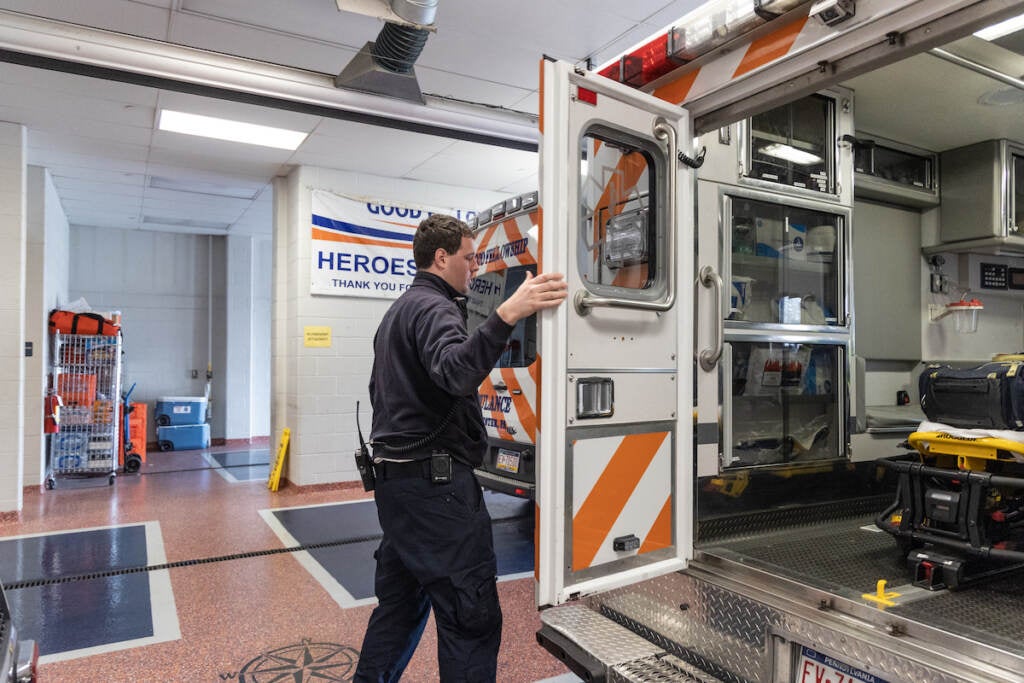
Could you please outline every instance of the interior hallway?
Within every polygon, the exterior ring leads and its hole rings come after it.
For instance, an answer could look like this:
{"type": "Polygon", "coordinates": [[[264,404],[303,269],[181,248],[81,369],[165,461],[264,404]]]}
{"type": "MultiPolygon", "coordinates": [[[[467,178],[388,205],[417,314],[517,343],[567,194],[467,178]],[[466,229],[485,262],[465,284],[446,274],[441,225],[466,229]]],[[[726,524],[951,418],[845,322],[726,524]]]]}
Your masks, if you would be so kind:
{"type": "MultiPolygon", "coordinates": [[[[111,487],[105,477],[75,480],[58,477],[55,491],[28,490],[20,517],[0,519],[0,576],[19,632],[40,643],[40,679],[46,683],[102,681],[350,681],[372,605],[372,553],[380,536],[371,496],[351,484],[314,490],[286,486],[274,494],[266,489],[268,445],[250,447],[220,447],[204,451],[150,453],[139,475],[120,475],[111,487]]],[[[540,624],[533,593],[532,503],[487,493],[487,502],[493,518],[500,573],[499,592],[505,618],[498,679],[502,681],[578,680],[536,643],[534,635],[540,624]]],[[[432,622],[402,681],[437,681],[436,640],[432,622]]]]}

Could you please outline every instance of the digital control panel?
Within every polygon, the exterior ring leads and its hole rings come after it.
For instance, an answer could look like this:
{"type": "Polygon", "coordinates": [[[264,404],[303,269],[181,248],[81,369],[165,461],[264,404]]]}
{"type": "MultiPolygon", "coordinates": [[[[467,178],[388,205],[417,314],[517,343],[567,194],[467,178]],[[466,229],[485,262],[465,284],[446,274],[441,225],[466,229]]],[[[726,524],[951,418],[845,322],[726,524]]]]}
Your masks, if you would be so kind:
{"type": "Polygon", "coordinates": [[[981,262],[980,265],[980,287],[983,289],[991,289],[1004,290],[1008,289],[1008,266],[1004,264],[988,263],[981,262]]]}

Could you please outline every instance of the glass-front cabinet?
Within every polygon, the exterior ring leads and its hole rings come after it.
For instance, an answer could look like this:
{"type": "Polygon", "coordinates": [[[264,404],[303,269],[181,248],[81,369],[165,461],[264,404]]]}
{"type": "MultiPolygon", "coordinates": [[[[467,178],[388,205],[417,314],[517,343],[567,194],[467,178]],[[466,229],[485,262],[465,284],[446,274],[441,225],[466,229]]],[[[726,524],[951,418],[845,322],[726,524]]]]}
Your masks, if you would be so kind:
{"type": "Polygon", "coordinates": [[[844,293],[842,286],[843,260],[842,240],[846,226],[846,214],[755,198],[760,195],[723,194],[724,234],[728,236],[728,300],[727,321],[788,325],[841,326],[846,324],[844,293]]]}
{"type": "Polygon", "coordinates": [[[723,376],[723,439],[722,466],[726,468],[805,463],[835,459],[845,451],[846,402],[844,393],[846,368],[846,345],[809,342],[779,341],[731,341],[723,357],[730,370],[728,381],[723,376]]]}
{"type": "MultiPolygon", "coordinates": [[[[721,412],[719,435],[719,469],[799,465],[848,457],[849,405],[848,401],[851,331],[848,249],[851,209],[834,203],[763,190],[702,181],[698,183],[699,246],[700,262],[712,265],[721,278],[717,336],[704,331],[703,339],[721,339],[722,351],[716,370],[703,369],[705,389],[699,391],[705,404],[714,394],[721,412]]],[[[703,335],[698,322],[698,339],[703,335]]]]}
{"type": "Polygon", "coordinates": [[[836,101],[831,97],[815,94],[754,116],[749,121],[750,130],[748,139],[749,177],[770,181],[790,187],[814,190],[825,193],[835,193],[835,113],[836,101]]]}
{"type": "Polygon", "coordinates": [[[852,205],[854,137],[851,91],[836,87],[757,114],[701,136],[701,145],[707,149],[705,163],[700,172],[701,179],[728,184],[737,184],[783,194],[852,205]]]}

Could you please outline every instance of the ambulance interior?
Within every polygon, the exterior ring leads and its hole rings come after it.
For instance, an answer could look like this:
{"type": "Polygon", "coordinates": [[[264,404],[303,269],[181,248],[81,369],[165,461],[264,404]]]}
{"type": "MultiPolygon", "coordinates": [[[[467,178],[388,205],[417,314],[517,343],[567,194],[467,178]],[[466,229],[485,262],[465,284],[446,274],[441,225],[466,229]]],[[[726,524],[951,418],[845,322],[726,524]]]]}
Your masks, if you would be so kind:
{"type": "MultiPolygon", "coordinates": [[[[854,155],[852,212],[736,191],[721,191],[710,215],[698,203],[698,233],[707,236],[707,222],[719,221],[726,306],[726,350],[720,372],[719,459],[711,472],[706,460],[697,464],[697,566],[733,567],[792,580],[856,600],[884,578],[893,587],[923,579],[908,554],[927,544],[918,539],[879,533],[873,521],[884,510],[895,518],[894,494],[905,482],[877,459],[899,457],[917,464],[918,453],[902,445],[925,418],[919,403],[918,379],[929,362],[968,368],[1024,348],[1024,239],[1015,236],[1024,218],[1024,30],[991,39],[972,36],[841,82],[836,99],[813,95],[701,136],[710,160],[716,148],[749,128],[751,167],[780,184],[807,190],[826,182],[820,170],[830,159],[827,140],[835,133],[854,155]],[[788,246],[771,243],[772,225],[799,225],[808,263],[789,272],[758,265],[766,250],[788,246]],[[822,343],[771,335],[790,314],[821,332],[822,343]],[[827,108],[842,107],[847,96],[852,102],[852,135],[820,125],[827,108]],[[803,159],[782,159],[765,152],[765,141],[787,142],[809,154],[803,159]],[[998,183],[1008,178],[1010,216],[1006,230],[991,227],[1003,198],[998,183]],[[828,330],[844,324],[844,295],[852,332],[850,343],[835,344],[828,330]],[[772,382],[751,370],[777,352],[779,364],[772,382]],[[845,221],[849,221],[848,255],[843,253],[845,221]],[[845,289],[843,267],[851,270],[845,289]]],[[[974,555],[952,575],[929,577],[934,594],[889,611],[951,633],[964,633],[966,614],[974,615],[968,635],[1020,656],[1024,653],[1019,626],[1008,615],[1020,614],[1020,561],[989,562],[974,555]],[[947,585],[964,589],[943,598],[947,585]]],[[[982,502],[977,522],[999,537],[991,545],[1018,549],[1021,490],[1012,484],[982,502]]],[[[947,533],[953,546],[965,539],[957,525],[969,516],[966,486],[933,478],[926,484],[951,505],[946,518],[931,506],[923,514],[935,533],[947,533]]],[[[1023,457],[1004,453],[996,471],[1018,481],[1024,474],[1023,457]]],[[[700,170],[699,186],[712,171],[700,170]]]]}

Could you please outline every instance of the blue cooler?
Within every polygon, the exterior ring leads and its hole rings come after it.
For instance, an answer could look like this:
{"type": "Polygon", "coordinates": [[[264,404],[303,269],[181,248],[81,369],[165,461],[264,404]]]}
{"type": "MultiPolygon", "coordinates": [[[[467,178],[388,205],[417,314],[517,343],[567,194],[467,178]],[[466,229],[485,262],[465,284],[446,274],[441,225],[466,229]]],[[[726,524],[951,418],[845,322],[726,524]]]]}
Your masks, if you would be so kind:
{"type": "Polygon", "coordinates": [[[156,425],[161,426],[194,425],[201,425],[206,421],[207,403],[207,398],[203,396],[197,397],[162,397],[157,399],[154,413],[156,425]]]}
{"type": "Polygon", "coordinates": [[[210,437],[209,424],[204,424],[194,425],[166,426],[157,427],[158,444],[161,451],[206,449],[210,447],[210,437]]]}

